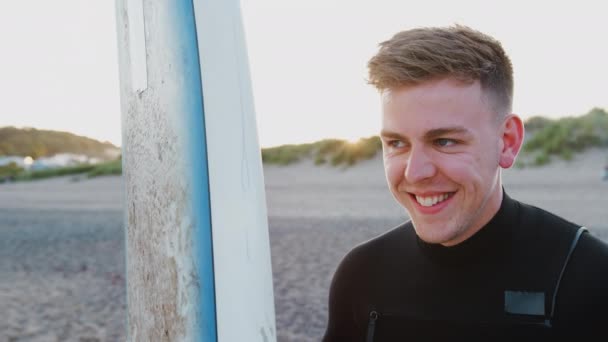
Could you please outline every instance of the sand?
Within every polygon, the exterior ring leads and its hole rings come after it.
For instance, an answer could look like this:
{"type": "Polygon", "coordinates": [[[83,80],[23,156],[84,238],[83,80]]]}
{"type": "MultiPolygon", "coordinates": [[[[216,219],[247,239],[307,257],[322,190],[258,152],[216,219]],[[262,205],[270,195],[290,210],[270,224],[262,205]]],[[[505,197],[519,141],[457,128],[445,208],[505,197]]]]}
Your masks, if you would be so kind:
{"type": "MultiPolygon", "coordinates": [[[[123,219],[122,177],[104,177],[91,180],[73,181],[70,176],[56,179],[24,183],[0,185],[0,311],[0,341],[124,341],[126,312],[123,219]]],[[[288,167],[266,166],[265,173],[277,321],[278,341],[319,341],[325,328],[327,316],[327,294],[332,275],[341,258],[351,247],[389,229],[407,219],[407,215],[393,200],[386,187],[380,157],[349,168],[315,167],[309,160],[288,167]]],[[[547,209],[590,228],[592,233],[608,241],[608,182],[601,180],[607,150],[595,150],[578,157],[571,163],[559,162],[537,169],[509,170],[504,173],[505,188],[512,197],[547,209]]]]}
{"type": "Polygon", "coordinates": [[[121,178],[113,177],[74,182],[70,177],[26,183],[0,185],[0,327],[0,341],[124,341],[126,304],[125,289],[124,243],[121,178]]]}

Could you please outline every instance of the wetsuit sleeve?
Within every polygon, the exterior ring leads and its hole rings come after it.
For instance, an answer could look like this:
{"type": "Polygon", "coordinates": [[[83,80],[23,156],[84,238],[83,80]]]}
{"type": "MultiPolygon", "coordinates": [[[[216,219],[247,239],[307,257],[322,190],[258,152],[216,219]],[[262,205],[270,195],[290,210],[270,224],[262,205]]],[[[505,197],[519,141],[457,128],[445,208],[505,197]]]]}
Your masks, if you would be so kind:
{"type": "Polygon", "coordinates": [[[355,285],[358,281],[356,271],[359,266],[356,261],[355,251],[351,251],[342,261],[338,267],[333,277],[329,294],[329,313],[327,329],[322,342],[362,341],[360,329],[357,325],[355,319],[354,303],[355,293],[355,285]]]}

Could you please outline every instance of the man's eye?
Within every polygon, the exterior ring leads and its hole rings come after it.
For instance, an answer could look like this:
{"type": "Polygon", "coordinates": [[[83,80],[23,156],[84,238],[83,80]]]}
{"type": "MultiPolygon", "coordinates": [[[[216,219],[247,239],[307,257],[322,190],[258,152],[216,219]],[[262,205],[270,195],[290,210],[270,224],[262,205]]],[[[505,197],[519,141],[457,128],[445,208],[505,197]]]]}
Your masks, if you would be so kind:
{"type": "Polygon", "coordinates": [[[438,139],[435,141],[436,145],[440,146],[441,147],[448,147],[453,145],[456,143],[455,141],[451,139],[441,138],[442,139],[438,139]]]}
{"type": "Polygon", "coordinates": [[[399,140],[391,140],[390,142],[389,140],[387,144],[391,147],[396,148],[401,148],[405,146],[404,142],[399,140]]]}

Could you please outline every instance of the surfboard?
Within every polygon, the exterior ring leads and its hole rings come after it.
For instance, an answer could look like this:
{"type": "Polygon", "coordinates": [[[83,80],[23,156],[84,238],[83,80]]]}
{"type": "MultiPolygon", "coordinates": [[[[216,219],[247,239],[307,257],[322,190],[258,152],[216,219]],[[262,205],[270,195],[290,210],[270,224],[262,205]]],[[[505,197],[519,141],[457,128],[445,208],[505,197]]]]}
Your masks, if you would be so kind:
{"type": "Polygon", "coordinates": [[[263,173],[240,6],[237,0],[178,0],[174,1],[118,0],[116,10],[119,58],[122,123],[123,174],[125,185],[125,215],[126,237],[128,341],[276,341],[271,262],[263,173]]]}

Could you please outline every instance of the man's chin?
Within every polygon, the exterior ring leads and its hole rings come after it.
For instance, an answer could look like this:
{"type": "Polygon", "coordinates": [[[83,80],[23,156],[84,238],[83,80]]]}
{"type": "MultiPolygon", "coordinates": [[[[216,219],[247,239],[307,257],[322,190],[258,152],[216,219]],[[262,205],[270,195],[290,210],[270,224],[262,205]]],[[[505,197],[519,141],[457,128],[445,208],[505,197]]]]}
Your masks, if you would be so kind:
{"type": "Polygon", "coordinates": [[[415,230],[418,237],[423,241],[430,244],[436,244],[444,242],[447,239],[441,233],[436,230],[439,228],[433,225],[425,224],[418,224],[414,221],[412,221],[415,230]]]}
{"type": "Polygon", "coordinates": [[[458,241],[459,234],[455,231],[448,228],[445,222],[439,223],[424,223],[418,222],[414,219],[412,219],[412,223],[414,227],[416,233],[419,238],[423,241],[430,244],[441,244],[447,246],[457,244],[453,242],[458,241]]]}

